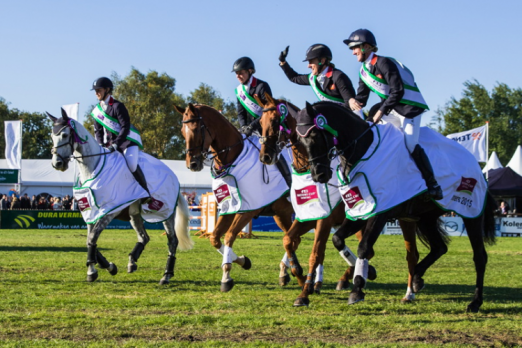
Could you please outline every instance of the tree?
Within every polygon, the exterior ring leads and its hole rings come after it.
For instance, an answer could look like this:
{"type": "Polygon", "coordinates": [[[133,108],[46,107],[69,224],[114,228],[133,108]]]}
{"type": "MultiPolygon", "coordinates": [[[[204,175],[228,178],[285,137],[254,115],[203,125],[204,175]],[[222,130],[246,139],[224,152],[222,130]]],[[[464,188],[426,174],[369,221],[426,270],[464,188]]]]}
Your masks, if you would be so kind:
{"type": "MultiPolygon", "coordinates": [[[[161,159],[182,159],[185,145],[181,132],[181,115],[175,111],[173,104],[182,107],[186,106],[184,98],[180,95],[175,93],[175,79],[164,73],[160,74],[154,70],[145,75],[133,67],[131,71],[123,80],[116,73],[111,77],[115,85],[114,97],[124,103],[130,114],[132,124],[140,131],[145,151],[161,159]]],[[[92,125],[93,121],[90,115],[85,122],[86,126],[92,125]]]]}
{"type": "Polygon", "coordinates": [[[8,104],[3,98],[0,98],[0,152],[4,158],[5,150],[5,130],[3,121],[16,120],[22,120],[22,158],[29,159],[51,159],[52,140],[51,137],[52,123],[44,114],[24,112],[17,109],[9,109],[8,104]]]}
{"type": "Polygon", "coordinates": [[[189,97],[187,97],[187,103],[202,104],[210,106],[219,111],[231,122],[237,127],[239,126],[235,104],[232,102],[225,102],[218,92],[208,85],[202,82],[199,87],[195,90],[190,93],[189,97]]]}
{"type": "Polygon", "coordinates": [[[444,107],[436,111],[438,116],[439,130],[444,135],[460,132],[482,126],[489,121],[489,153],[496,151],[501,162],[505,165],[509,162],[517,146],[522,142],[522,89],[510,89],[506,84],[500,83],[489,92],[477,80],[464,82],[465,88],[461,99],[452,98],[444,107]]]}

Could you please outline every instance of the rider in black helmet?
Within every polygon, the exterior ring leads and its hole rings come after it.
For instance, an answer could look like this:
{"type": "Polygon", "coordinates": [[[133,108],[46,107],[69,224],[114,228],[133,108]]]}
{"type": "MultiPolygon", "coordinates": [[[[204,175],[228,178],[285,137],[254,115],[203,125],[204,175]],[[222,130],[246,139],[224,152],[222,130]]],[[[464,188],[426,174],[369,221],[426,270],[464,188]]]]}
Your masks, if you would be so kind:
{"type": "Polygon", "coordinates": [[[256,94],[261,100],[265,100],[265,92],[272,96],[271,90],[267,82],[260,80],[253,76],[255,69],[254,62],[248,57],[241,57],[234,62],[232,72],[235,72],[240,84],[236,89],[236,95],[238,99],[237,104],[237,109],[240,126],[240,131],[249,137],[253,131],[259,131],[260,129],[259,122],[252,122],[258,119],[262,114],[262,107],[258,105],[254,98],[256,94]]]}
{"type": "Polygon", "coordinates": [[[334,64],[331,63],[332,57],[332,52],[325,44],[314,44],[308,48],[304,62],[308,61],[308,66],[311,70],[311,74],[299,74],[290,67],[286,60],[289,48],[289,46],[280,54],[279,58],[281,67],[290,81],[300,85],[310,85],[316,95],[319,99],[336,103],[349,108],[348,104],[349,100],[355,96],[355,91],[351,81],[341,70],[336,69],[334,64]]]}
{"type": "Polygon", "coordinates": [[[123,103],[113,98],[111,94],[114,87],[112,81],[106,77],[100,77],[94,81],[91,90],[94,90],[99,103],[94,109],[91,114],[95,121],[94,125],[95,129],[95,137],[98,143],[114,151],[118,151],[123,154],[130,170],[137,181],[148,193],[149,197],[142,200],[143,204],[152,201],[143,172],[138,164],[139,154],[139,148],[143,148],[139,132],[132,125],[130,121],[130,117],[127,109],[123,103]]]}
{"type": "Polygon", "coordinates": [[[393,58],[375,55],[378,49],[376,39],[372,32],[366,29],[360,29],[353,32],[344,42],[362,64],[360,71],[359,87],[355,98],[350,99],[349,104],[353,111],[359,110],[366,105],[371,91],[375,92],[382,100],[374,115],[371,115],[375,123],[379,122],[383,116],[396,125],[399,121],[405,137],[405,143],[410,153],[426,182],[430,196],[436,200],[441,200],[443,196],[442,190],[435,178],[431,164],[425,152],[418,143],[420,130],[421,115],[424,111],[429,109],[415,82],[413,75],[403,64],[393,58]]]}

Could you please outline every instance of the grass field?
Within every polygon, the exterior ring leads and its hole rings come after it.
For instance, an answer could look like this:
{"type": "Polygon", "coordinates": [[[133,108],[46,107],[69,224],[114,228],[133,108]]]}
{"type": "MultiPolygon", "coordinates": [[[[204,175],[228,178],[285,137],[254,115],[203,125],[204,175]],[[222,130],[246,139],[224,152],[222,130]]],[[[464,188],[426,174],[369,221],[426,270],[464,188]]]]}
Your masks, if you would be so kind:
{"type": "MultiPolygon", "coordinates": [[[[151,241],[140,258],[138,272],[126,274],[127,256],[137,240],[133,231],[104,231],[98,244],[105,256],[119,266],[120,273],[113,277],[102,269],[96,283],[85,283],[86,230],[2,230],[0,234],[0,345],[9,347],[30,346],[96,347],[117,346],[178,346],[259,347],[272,346],[333,347],[351,345],[368,347],[423,346],[513,347],[522,345],[522,238],[499,238],[496,245],[488,247],[489,259],[486,276],[485,301],[479,314],[466,314],[465,309],[474,291],[475,274],[469,242],[465,237],[454,237],[448,253],[429,270],[425,277],[426,287],[413,304],[399,303],[406,290],[407,271],[402,236],[381,236],[376,245],[376,258],[370,262],[377,268],[378,278],[367,286],[365,301],[352,306],[347,305],[348,292],[335,292],[335,285],[346,265],[329,242],[325,264],[325,283],[321,295],[312,295],[309,307],[293,308],[292,303],[300,292],[295,279],[285,288],[278,286],[278,265],[283,253],[281,233],[256,233],[258,240],[237,240],[234,249],[238,255],[246,254],[253,262],[252,270],[244,271],[235,264],[231,274],[237,284],[230,293],[219,293],[221,256],[212,248],[207,240],[195,238],[195,250],[178,254],[174,280],[170,285],[162,287],[157,284],[162,275],[167,255],[166,237],[155,231],[151,232],[151,241]]],[[[306,234],[298,252],[302,264],[306,265],[313,238],[313,234],[306,234]]],[[[356,251],[356,242],[349,238],[348,245],[356,251]]],[[[421,247],[421,255],[426,255],[426,249],[421,247]]]]}

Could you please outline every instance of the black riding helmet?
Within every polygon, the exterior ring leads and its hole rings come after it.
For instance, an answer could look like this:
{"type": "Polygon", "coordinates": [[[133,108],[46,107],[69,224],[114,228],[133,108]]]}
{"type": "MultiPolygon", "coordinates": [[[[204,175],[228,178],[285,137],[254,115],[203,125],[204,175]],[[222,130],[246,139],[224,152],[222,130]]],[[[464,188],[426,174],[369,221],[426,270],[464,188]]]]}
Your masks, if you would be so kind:
{"type": "Polygon", "coordinates": [[[302,61],[304,62],[317,58],[327,58],[328,60],[332,60],[332,53],[331,51],[326,45],[322,44],[315,44],[311,46],[307,50],[306,54],[306,58],[302,61]]]}
{"type": "Polygon", "coordinates": [[[254,63],[251,58],[247,57],[242,57],[238,59],[234,62],[232,73],[233,72],[237,72],[241,70],[253,70],[253,73],[255,73],[255,68],[254,63]]]}
{"type": "Polygon", "coordinates": [[[100,77],[93,82],[92,89],[90,90],[94,90],[100,88],[109,88],[113,89],[113,84],[111,80],[109,78],[105,77],[100,77]]]}
{"type": "Polygon", "coordinates": [[[378,49],[377,44],[375,37],[372,32],[366,29],[358,29],[351,34],[349,38],[342,41],[351,49],[362,44],[366,43],[370,45],[375,48],[376,53],[378,49]]]}

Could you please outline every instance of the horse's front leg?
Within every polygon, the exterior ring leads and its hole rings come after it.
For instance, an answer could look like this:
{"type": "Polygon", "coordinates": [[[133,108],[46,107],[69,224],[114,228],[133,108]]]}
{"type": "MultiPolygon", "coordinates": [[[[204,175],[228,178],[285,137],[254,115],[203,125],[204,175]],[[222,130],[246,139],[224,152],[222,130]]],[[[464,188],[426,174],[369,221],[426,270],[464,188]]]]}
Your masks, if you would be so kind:
{"type": "MultiPolygon", "coordinates": [[[[292,222],[293,207],[287,199],[283,197],[273,203],[272,207],[275,213],[273,217],[275,222],[284,233],[285,238],[286,237],[296,221],[292,222]]],[[[286,250],[280,263],[279,285],[283,286],[287,285],[290,281],[290,276],[287,271],[291,266],[288,254],[286,250]]],[[[300,241],[300,239],[295,247],[294,251],[296,250],[300,241]]]]}
{"type": "MultiPolygon", "coordinates": [[[[419,260],[419,254],[417,249],[416,238],[416,230],[417,226],[415,222],[411,222],[403,221],[399,220],[405,244],[406,252],[406,258],[408,265],[408,280],[407,291],[405,295],[400,301],[404,303],[409,303],[415,300],[415,294],[413,284],[413,279],[415,272],[415,268],[419,260]]],[[[417,290],[421,291],[422,287],[417,290]]]]}
{"type": "Polygon", "coordinates": [[[164,274],[162,278],[159,283],[161,285],[165,285],[170,283],[170,279],[174,276],[174,270],[176,258],[175,256],[179,242],[175,232],[175,227],[176,211],[168,220],[163,222],[164,227],[167,233],[169,253],[165,270],[164,274]]]}
{"type": "Polygon", "coordinates": [[[146,245],[150,240],[150,237],[145,229],[143,220],[138,210],[137,214],[130,215],[130,222],[133,228],[137,234],[138,241],[129,255],[129,259],[127,267],[127,272],[131,273],[135,272],[138,268],[137,262],[144,249],[146,245]]]}
{"type": "Polygon", "coordinates": [[[223,255],[222,267],[223,273],[221,284],[221,292],[229,292],[234,287],[234,282],[230,275],[230,270],[231,272],[233,262],[239,264],[243,269],[247,270],[251,268],[251,262],[249,258],[245,256],[238,257],[234,252],[232,248],[234,242],[238,234],[252,219],[260,210],[248,212],[239,214],[235,214],[234,218],[226,234],[225,233],[224,243],[218,251],[223,255]]]}
{"type": "Polygon", "coordinates": [[[94,282],[98,277],[98,273],[95,266],[98,263],[102,269],[107,269],[111,275],[116,275],[118,271],[116,265],[106,259],[97,248],[97,241],[101,233],[114,217],[114,214],[108,214],[99,220],[94,224],[88,224],[87,247],[87,280],[89,282],[94,282]]]}
{"type": "Polygon", "coordinates": [[[296,253],[298,247],[301,241],[301,236],[308,232],[311,229],[315,228],[316,223],[315,221],[299,222],[298,220],[294,220],[294,221],[288,232],[284,235],[283,239],[283,243],[286,253],[286,258],[288,261],[288,265],[291,269],[292,275],[296,277],[298,281],[299,286],[304,287],[306,279],[303,275],[303,270],[298,260],[296,253]]]}

